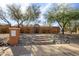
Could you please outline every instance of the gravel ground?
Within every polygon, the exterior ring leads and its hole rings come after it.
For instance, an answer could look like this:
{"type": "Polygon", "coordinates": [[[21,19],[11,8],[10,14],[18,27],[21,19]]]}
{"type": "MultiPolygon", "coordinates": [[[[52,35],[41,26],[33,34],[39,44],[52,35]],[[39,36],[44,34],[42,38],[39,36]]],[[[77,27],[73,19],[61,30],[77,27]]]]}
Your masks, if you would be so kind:
{"type": "MultiPolygon", "coordinates": [[[[26,38],[21,39],[23,38],[19,39],[22,41],[17,45],[19,46],[5,46],[7,47],[4,46],[0,47],[0,55],[3,56],[79,56],[79,35],[71,35],[67,34],[69,35],[64,35],[64,40],[65,38],[70,39],[71,43],[69,44],[52,44],[42,45],[44,44],[40,45],[36,45],[28,44],[30,45],[25,44],[29,42],[27,41],[34,38],[32,37],[34,37],[38,36],[37,37],[39,36],[41,36],[36,34],[36,35],[25,34],[22,35],[26,38]]],[[[41,34],[41,35],[42,36],[46,36],[46,38],[46,40],[50,40],[48,39],[47,38],[48,37],[50,37],[51,35],[49,34],[41,34]]],[[[2,35],[4,34],[0,34],[0,37],[4,38],[2,37],[6,36],[4,37],[9,37],[9,35],[8,34],[4,35],[6,34],[2,35]]],[[[62,35],[57,35],[58,38],[62,38],[62,35]]],[[[53,36],[54,38],[54,35],[52,35],[53,36]]]]}
{"type": "MultiPolygon", "coordinates": [[[[72,44],[70,45],[70,44],[56,44],[56,45],[32,45],[32,47],[30,45],[29,46],[14,46],[14,47],[3,47],[3,50],[5,50],[4,52],[1,52],[2,53],[1,56],[79,56],[79,46],[77,46],[78,45],[72,44]],[[74,46],[75,45],[75,46],[74,46]],[[76,47],[75,46],[76,46],[76,47]],[[6,49],[6,50],[5,49],[6,49]]],[[[2,48],[1,46],[0,48],[2,48]]],[[[1,50],[0,51],[1,51],[1,50]]]]}

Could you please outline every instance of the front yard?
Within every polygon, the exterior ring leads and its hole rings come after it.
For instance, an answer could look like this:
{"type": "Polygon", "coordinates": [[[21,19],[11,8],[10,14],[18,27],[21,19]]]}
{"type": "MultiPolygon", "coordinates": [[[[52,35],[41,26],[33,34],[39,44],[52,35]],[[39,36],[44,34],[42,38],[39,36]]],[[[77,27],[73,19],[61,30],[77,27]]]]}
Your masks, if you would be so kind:
{"type": "MultiPolygon", "coordinates": [[[[0,46],[0,55],[3,56],[79,56],[79,35],[78,34],[76,35],[71,35],[67,34],[69,35],[64,35],[64,37],[61,36],[63,35],[59,35],[57,36],[59,40],[60,39],[63,38],[63,39],[67,38],[65,39],[70,39],[70,44],[63,44],[65,43],[61,44],[52,44],[54,43],[49,44],[47,43],[45,44],[44,40],[48,40],[49,41],[52,35],[52,40],[55,38],[53,38],[55,34],[22,34],[20,37],[20,43],[17,44],[19,45],[13,46],[0,46]],[[43,44],[39,43],[41,44],[36,43],[38,44],[32,44],[31,39],[33,42],[34,39],[38,40],[35,42],[39,42],[39,40],[43,41],[44,43],[43,44]]],[[[0,38],[3,37],[1,38],[8,37],[7,40],[9,38],[9,34],[0,34],[0,38]]]]}

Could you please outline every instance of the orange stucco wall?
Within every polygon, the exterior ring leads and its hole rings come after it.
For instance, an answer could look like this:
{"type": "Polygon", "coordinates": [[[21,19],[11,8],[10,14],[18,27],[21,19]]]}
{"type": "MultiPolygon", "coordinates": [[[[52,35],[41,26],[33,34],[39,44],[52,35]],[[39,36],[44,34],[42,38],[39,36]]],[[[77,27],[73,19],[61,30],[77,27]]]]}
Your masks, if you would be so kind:
{"type": "Polygon", "coordinates": [[[39,33],[37,34],[46,33],[59,33],[60,32],[60,28],[58,27],[23,27],[22,29],[21,27],[21,32],[32,34],[30,33],[39,33]]]}

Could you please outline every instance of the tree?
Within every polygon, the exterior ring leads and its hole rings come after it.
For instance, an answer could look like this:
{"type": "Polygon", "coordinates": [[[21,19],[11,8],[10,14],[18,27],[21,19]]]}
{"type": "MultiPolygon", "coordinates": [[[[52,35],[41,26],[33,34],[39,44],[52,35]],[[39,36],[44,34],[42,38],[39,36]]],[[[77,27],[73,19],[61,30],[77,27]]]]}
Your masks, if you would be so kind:
{"type": "Polygon", "coordinates": [[[73,9],[70,13],[70,17],[69,15],[70,19],[72,19],[72,21],[70,21],[70,25],[72,25],[70,27],[71,33],[74,29],[76,33],[77,26],[78,28],[79,20],[79,9],[73,9]]]}
{"type": "Polygon", "coordinates": [[[27,22],[28,20],[29,22],[27,23],[30,24],[28,23],[32,21],[32,22],[39,18],[40,12],[40,6],[36,4],[31,4],[26,10],[25,17],[25,19],[27,15],[28,17],[27,22]]]}
{"type": "Polygon", "coordinates": [[[58,23],[62,29],[62,34],[64,34],[64,29],[67,24],[68,23],[69,23],[71,19],[70,20],[71,16],[70,18],[71,14],[70,16],[70,10],[67,6],[69,5],[63,4],[59,4],[61,5],[56,5],[56,6],[49,10],[45,16],[47,18],[47,22],[51,22],[50,23],[53,21],[57,21],[58,23]]]}
{"type": "Polygon", "coordinates": [[[6,12],[0,7],[0,19],[7,23],[10,27],[11,25],[11,24],[9,20],[7,19],[9,19],[6,12]]]}
{"type": "Polygon", "coordinates": [[[25,21],[30,21],[28,23],[35,20],[39,17],[40,12],[39,8],[41,8],[37,5],[31,4],[31,5],[27,7],[25,13],[22,12],[21,7],[20,5],[13,4],[11,5],[7,5],[8,10],[10,18],[16,21],[18,25],[19,28],[21,24],[22,26],[25,21]]]}
{"type": "MultiPolygon", "coordinates": [[[[19,28],[20,26],[21,25],[22,25],[25,20],[26,20],[24,16],[24,15],[21,10],[21,6],[19,5],[13,4],[11,5],[7,5],[8,12],[11,19],[16,21],[18,25],[19,28]]],[[[26,17],[27,19],[27,16],[26,17]]]]}

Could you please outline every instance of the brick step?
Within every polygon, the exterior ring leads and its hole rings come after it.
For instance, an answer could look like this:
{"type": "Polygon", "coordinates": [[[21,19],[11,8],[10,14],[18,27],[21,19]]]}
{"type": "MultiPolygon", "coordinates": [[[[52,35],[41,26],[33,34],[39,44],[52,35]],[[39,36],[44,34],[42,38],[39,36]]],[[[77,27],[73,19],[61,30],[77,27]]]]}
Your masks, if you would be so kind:
{"type": "Polygon", "coordinates": [[[45,38],[47,37],[36,37],[32,39],[49,39],[51,37],[45,38]]]}
{"type": "Polygon", "coordinates": [[[53,41],[38,41],[40,42],[35,41],[31,43],[34,44],[42,44],[40,45],[45,44],[53,44],[53,41]]]}
{"type": "Polygon", "coordinates": [[[52,37],[50,36],[31,36],[34,37],[52,37]]]}
{"type": "Polygon", "coordinates": [[[53,38],[51,37],[46,37],[48,36],[42,37],[39,36],[37,37],[38,36],[32,38],[53,38]]]}
{"type": "Polygon", "coordinates": [[[40,41],[36,40],[38,41],[35,40],[31,42],[52,42],[54,40],[48,40],[44,41],[42,40],[40,41]]]}
{"type": "Polygon", "coordinates": [[[40,39],[42,40],[32,40],[35,41],[48,41],[50,40],[46,40],[40,39]]]}
{"type": "Polygon", "coordinates": [[[45,38],[39,39],[40,38],[36,39],[32,39],[35,41],[46,41],[51,40],[49,38],[45,38]]]}
{"type": "MultiPolygon", "coordinates": [[[[33,39],[49,39],[49,38],[33,38],[33,39]]],[[[51,38],[50,38],[51,39],[51,38]]]]}
{"type": "Polygon", "coordinates": [[[48,41],[50,39],[47,38],[45,39],[32,39],[35,41],[48,41]]]}

